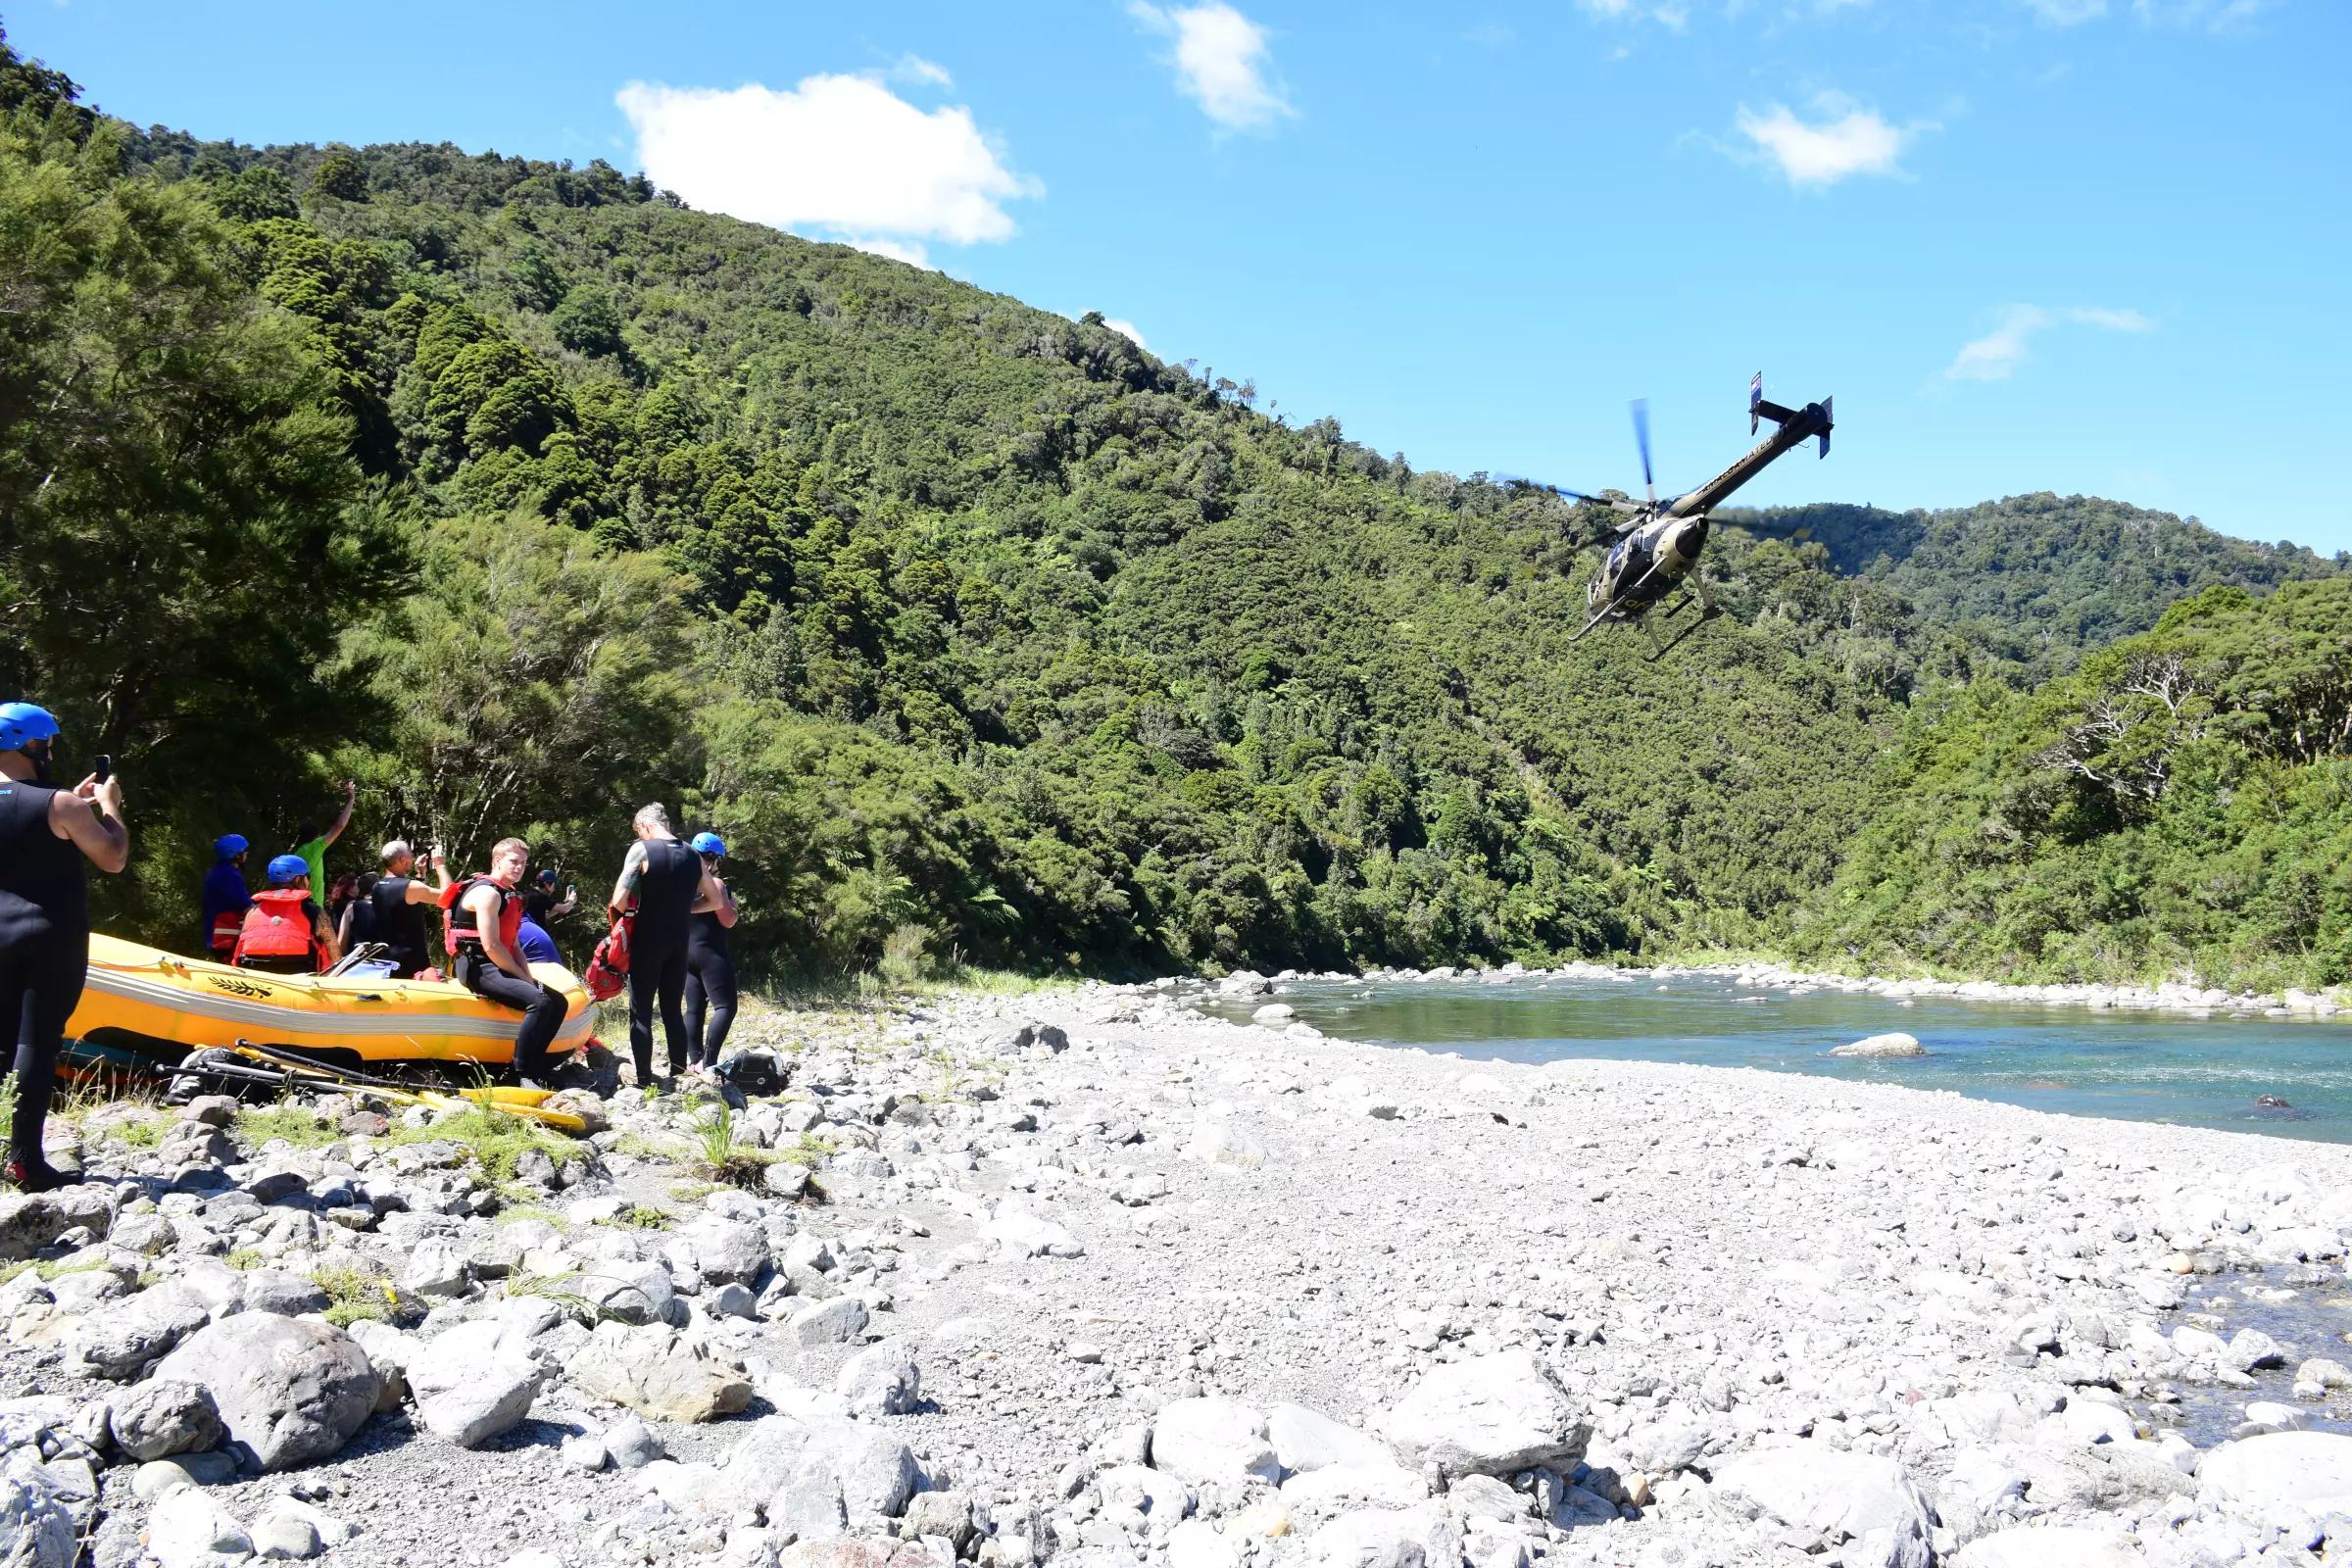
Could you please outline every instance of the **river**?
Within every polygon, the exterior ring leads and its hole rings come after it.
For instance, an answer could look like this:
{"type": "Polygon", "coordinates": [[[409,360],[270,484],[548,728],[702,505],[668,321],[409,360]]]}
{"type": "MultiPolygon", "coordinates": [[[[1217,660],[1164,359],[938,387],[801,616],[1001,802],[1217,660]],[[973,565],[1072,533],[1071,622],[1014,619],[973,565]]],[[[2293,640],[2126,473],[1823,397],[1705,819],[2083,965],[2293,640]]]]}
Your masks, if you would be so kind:
{"type": "Polygon", "coordinates": [[[1521,1062],[1600,1057],[1756,1068],[1938,1089],[2047,1111],[2188,1125],[2333,1142],[2352,1142],[2352,1022],[2169,1012],[1931,998],[1900,1001],[1873,994],[1765,987],[1723,975],[1629,971],[1608,979],[1537,975],[1508,980],[1282,980],[1269,997],[1206,999],[1207,1010],[1243,1022],[1271,1001],[1291,1004],[1298,1020],[1348,1040],[1521,1062]],[[1931,1053],[1918,1058],[1831,1058],[1832,1047],[1889,1030],[1910,1033],[1931,1053]]]}

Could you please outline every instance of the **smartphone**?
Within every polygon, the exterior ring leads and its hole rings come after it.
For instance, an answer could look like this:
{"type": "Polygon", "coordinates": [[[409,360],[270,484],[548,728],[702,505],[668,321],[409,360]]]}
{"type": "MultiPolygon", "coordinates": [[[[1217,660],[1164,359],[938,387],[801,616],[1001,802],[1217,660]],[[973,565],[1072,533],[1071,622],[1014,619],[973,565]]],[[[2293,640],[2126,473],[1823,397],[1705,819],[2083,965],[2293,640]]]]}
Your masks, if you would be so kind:
{"type": "Polygon", "coordinates": [[[112,766],[111,755],[100,754],[96,757],[93,770],[95,782],[102,785],[108,782],[111,776],[112,766]]]}

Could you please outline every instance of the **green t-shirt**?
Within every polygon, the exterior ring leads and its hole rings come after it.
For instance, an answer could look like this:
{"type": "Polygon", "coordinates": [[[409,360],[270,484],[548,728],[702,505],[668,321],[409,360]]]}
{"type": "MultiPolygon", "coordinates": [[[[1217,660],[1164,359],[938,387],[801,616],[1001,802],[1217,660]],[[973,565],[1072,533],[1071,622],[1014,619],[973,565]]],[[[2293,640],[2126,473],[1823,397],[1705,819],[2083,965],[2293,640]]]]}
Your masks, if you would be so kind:
{"type": "Polygon", "coordinates": [[[292,853],[302,858],[309,864],[312,895],[323,906],[328,888],[324,876],[323,858],[328,841],[323,836],[297,847],[292,853]]]}

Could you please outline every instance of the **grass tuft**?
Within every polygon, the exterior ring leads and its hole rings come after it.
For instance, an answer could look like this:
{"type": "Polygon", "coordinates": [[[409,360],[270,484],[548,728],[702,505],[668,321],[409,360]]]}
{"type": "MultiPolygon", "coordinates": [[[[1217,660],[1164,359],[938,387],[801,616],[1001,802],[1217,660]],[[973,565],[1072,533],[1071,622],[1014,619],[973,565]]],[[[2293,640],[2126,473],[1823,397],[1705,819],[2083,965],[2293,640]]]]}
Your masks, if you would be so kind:
{"type": "Polygon", "coordinates": [[[306,1107],[283,1102],[269,1106],[239,1108],[231,1129],[242,1146],[255,1150],[270,1142],[281,1140],[297,1148],[318,1148],[342,1140],[340,1130],[306,1107]]]}
{"type": "Polygon", "coordinates": [[[366,1319],[396,1323],[401,1315],[401,1302],[392,1287],[384,1280],[350,1267],[323,1267],[314,1270],[309,1278],[329,1296],[329,1305],[324,1314],[328,1322],[338,1328],[349,1328],[353,1322],[366,1319]]]}
{"type": "Polygon", "coordinates": [[[788,1156],[737,1141],[732,1107],[721,1102],[708,1109],[694,1128],[697,1152],[692,1166],[694,1173],[710,1181],[743,1187],[757,1187],[767,1166],[788,1156]]]}
{"type": "Polygon", "coordinates": [[[533,1148],[544,1152],[560,1165],[583,1156],[584,1145],[532,1120],[507,1111],[492,1103],[476,1102],[460,1112],[423,1128],[397,1127],[386,1137],[389,1144],[447,1142],[463,1145],[488,1180],[501,1183],[514,1180],[519,1157],[533,1148]]]}

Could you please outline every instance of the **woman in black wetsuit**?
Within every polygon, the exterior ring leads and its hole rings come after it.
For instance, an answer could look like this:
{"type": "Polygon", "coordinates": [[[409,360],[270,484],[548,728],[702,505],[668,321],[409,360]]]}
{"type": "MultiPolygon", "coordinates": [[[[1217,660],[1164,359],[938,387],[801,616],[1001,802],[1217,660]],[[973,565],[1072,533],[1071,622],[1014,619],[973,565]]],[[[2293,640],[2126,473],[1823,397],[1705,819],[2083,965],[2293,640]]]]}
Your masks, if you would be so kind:
{"type": "Polygon", "coordinates": [[[710,872],[708,881],[718,889],[720,899],[715,904],[706,895],[697,899],[690,920],[684,996],[690,1069],[704,1077],[714,1077],[724,1041],[737,1008],[736,983],[726,934],[739,915],[732,893],[715,873],[727,847],[714,832],[697,833],[690,843],[710,872]]]}

